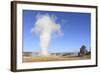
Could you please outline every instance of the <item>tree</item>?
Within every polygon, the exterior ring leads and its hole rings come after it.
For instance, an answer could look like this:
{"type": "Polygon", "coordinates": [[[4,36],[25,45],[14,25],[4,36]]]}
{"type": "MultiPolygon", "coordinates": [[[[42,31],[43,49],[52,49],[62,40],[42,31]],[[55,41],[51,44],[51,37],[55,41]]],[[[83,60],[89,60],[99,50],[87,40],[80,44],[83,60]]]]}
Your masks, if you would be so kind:
{"type": "Polygon", "coordinates": [[[88,51],[87,50],[85,45],[82,45],[80,49],[80,56],[82,56],[86,55],[88,51]]]}
{"type": "Polygon", "coordinates": [[[87,54],[87,55],[91,55],[91,48],[90,48],[87,54]]]}

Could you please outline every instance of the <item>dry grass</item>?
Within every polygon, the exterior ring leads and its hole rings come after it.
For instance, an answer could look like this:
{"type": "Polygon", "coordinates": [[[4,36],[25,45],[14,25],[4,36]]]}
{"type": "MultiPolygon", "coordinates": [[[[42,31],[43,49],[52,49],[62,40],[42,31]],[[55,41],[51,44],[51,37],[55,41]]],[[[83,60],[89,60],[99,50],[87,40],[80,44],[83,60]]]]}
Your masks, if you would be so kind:
{"type": "Polygon", "coordinates": [[[66,56],[51,56],[41,57],[37,57],[27,56],[29,57],[23,56],[23,62],[39,62],[52,61],[63,61],[67,60],[65,61],[74,60],[81,60],[90,59],[90,56],[88,55],[83,57],[71,56],[72,57],[66,56]]]}

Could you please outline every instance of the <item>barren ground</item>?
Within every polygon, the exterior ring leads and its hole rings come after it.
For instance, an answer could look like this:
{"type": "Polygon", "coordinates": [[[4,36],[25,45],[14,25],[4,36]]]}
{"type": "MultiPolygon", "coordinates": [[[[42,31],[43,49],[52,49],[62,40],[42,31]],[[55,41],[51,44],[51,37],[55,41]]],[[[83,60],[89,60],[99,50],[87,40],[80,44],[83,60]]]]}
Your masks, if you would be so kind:
{"type": "Polygon", "coordinates": [[[39,62],[52,61],[63,61],[76,60],[81,60],[90,59],[90,55],[88,55],[83,57],[71,56],[50,56],[42,57],[38,57],[26,56],[28,57],[24,56],[23,57],[23,62],[39,62]]]}

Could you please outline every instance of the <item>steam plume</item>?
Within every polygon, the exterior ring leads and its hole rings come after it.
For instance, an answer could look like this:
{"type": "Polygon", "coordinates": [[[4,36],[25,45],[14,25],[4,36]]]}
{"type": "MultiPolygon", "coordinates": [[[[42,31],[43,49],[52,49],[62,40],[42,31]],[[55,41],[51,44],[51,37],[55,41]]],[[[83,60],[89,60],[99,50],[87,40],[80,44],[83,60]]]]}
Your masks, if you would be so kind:
{"type": "Polygon", "coordinates": [[[37,21],[36,19],[35,25],[32,29],[32,33],[33,33],[37,34],[40,38],[40,43],[41,53],[44,57],[45,56],[49,55],[48,51],[48,47],[53,33],[57,33],[55,34],[60,35],[62,34],[61,30],[61,26],[60,25],[56,23],[56,17],[53,15],[51,15],[51,16],[47,14],[42,15],[38,14],[40,15],[37,15],[37,21]]]}

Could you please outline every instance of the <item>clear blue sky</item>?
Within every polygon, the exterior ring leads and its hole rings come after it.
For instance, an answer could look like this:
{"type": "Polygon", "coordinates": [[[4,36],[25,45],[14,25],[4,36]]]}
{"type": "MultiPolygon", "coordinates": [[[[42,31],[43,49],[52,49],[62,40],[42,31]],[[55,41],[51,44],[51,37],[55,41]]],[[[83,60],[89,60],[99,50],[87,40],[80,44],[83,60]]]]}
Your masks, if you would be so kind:
{"type": "Polygon", "coordinates": [[[79,51],[79,48],[83,45],[85,45],[87,48],[88,50],[91,46],[89,45],[91,44],[90,37],[91,31],[89,30],[91,30],[90,26],[91,22],[91,14],[89,13],[84,13],[68,12],[62,12],[44,11],[28,10],[23,10],[23,51],[28,51],[28,52],[30,51],[31,52],[40,50],[39,41],[39,37],[35,35],[32,34],[31,29],[33,28],[36,21],[36,18],[37,14],[46,14],[53,15],[57,17],[56,22],[57,23],[61,25],[61,29],[64,34],[63,36],[59,37],[55,37],[51,39],[48,50],[50,52],[72,52],[79,51]]]}

